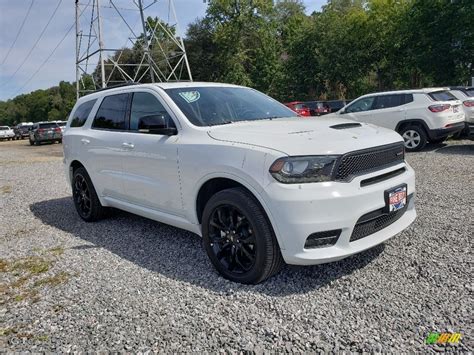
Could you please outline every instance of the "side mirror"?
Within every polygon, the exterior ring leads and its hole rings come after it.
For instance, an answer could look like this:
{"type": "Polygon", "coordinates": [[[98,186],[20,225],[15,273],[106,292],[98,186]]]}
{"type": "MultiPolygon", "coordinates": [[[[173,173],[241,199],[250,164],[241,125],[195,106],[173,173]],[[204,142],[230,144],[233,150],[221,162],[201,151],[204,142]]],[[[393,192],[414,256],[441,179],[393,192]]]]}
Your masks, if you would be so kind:
{"type": "Polygon", "coordinates": [[[149,116],[144,116],[139,119],[138,126],[138,131],[142,133],[156,134],[163,135],[167,135],[169,136],[177,134],[177,129],[174,127],[168,127],[166,120],[164,115],[147,115],[149,116]]]}

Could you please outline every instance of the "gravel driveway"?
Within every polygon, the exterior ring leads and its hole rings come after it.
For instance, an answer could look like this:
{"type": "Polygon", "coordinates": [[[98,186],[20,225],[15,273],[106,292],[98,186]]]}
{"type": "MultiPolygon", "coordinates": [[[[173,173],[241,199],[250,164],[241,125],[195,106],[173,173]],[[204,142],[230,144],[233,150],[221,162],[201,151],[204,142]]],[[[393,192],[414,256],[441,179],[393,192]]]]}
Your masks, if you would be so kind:
{"type": "Polygon", "coordinates": [[[246,286],[228,282],[216,274],[201,247],[199,236],[123,212],[98,223],[86,224],[76,215],[62,169],[60,144],[30,147],[27,141],[0,142],[0,351],[147,351],[256,351],[385,351],[425,352],[449,350],[467,352],[473,349],[473,292],[472,271],[474,144],[468,141],[457,141],[429,148],[423,152],[408,154],[408,160],[417,172],[417,220],[411,227],[383,245],[337,263],[308,267],[286,267],[280,274],[257,286],[246,286]],[[461,343],[456,346],[426,345],[424,341],[431,331],[462,333],[461,343]]]}

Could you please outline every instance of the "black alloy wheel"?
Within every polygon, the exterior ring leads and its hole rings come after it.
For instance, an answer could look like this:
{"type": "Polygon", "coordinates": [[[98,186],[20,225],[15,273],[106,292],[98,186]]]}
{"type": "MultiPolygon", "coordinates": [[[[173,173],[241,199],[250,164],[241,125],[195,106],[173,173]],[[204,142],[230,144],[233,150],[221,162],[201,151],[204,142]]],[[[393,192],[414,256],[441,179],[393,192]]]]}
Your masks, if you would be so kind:
{"type": "Polygon", "coordinates": [[[80,167],[74,170],[72,181],[72,188],[74,204],[77,211],[80,217],[87,222],[94,222],[108,216],[110,209],[102,206],[92,182],[85,168],[84,167],[80,167]]]}
{"type": "Polygon", "coordinates": [[[210,198],[204,209],[202,219],[202,227],[203,245],[212,264],[223,277],[232,281],[247,284],[256,284],[265,280],[278,272],[284,264],[279,245],[270,222],[263,208],[253,195],[248,190],[238,187],[223,190],[216,193],[210,198]]]}
{"type": "Polygon", "coordinates": [[[229,273],[242,274],[250,271],[255,263],[256,253],[256,240],[253,226],[244,213],[234,206],[228,205],[220,205],[213,210],[209,223],[209,236],[211,249],[221,264],[229,273]]]}
{"type": "Polygon", "coordinates": [[[91,213],[91,192],[86,180],[81,174],[76,174],[74,178],[73,195],[74,201],[78,212],[82,218],[88,218],[91,213]]]}

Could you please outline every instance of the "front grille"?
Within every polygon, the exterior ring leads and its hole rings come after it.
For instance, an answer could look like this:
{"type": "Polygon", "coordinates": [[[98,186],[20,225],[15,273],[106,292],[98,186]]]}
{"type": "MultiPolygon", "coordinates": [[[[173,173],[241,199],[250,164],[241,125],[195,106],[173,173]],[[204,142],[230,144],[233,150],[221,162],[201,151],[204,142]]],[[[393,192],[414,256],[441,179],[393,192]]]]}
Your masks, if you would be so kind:
{"type": "Polygon", "coordinates": [[[348,153],[339,158],[335,171],[334,178],[338,181],[350,181],[354,176],[378,170],[404,162],[404,145],[402,142],[358,151],[348,153]]]}
{"type": "Polygon", "coordinates": [[[363,238],[375,233],[387,227],[395,222],[403,216],[407,209],[410,201],[413,196],[412,194],[407,197],[406,204],[404,208],[394,212],[390,213],[385,213],[384,208],[379,210],[368,213],[362,216],[357,222],[354,228],[350,238],[350,243],[363,238]]]}

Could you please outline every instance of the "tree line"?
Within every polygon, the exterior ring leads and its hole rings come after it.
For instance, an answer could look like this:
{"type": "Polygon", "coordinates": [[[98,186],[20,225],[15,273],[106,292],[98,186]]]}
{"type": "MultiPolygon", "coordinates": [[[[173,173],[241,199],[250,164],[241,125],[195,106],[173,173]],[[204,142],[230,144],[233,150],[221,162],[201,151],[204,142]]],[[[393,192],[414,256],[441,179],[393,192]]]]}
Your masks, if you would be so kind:
{"type": "MultiPolygon", "coordinates": [[[[372,91],[451,85],[467,85],[474,74],[473,62],[474,54],[474,0],[330,0],[320,11],[307,15],[302,0],[209,0],[206,15],[188,26],[185,38],[186,50],[195,81],[218,81],[250,86],[266,93],[281,101],[325,99],[350,99],[372,91]]],[[[0,124],[11,124],[22,121],[65,119],[75,100],[75,83],[62,82],[56,87],[37,91],[0,103],[0,124]]],[[[141,45],[127,49],[121,60],[140,58],[141,45]]]]}

